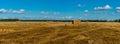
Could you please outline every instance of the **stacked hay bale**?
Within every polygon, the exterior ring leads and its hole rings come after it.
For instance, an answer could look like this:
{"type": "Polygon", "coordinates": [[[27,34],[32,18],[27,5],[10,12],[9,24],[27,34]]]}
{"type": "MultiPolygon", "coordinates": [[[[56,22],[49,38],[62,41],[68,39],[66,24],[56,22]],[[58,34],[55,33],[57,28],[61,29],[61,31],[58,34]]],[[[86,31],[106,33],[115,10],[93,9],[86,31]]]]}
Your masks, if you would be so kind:
{"type": "Polygon", "coordinates": [[[73,26],[80,26],[81,22],[80,20],[76,20],[72,21],[73,26]]]}
{"type": "Polygon", "coordinates": [[[78,29],[81,23],[81,21],[79,20],[75,20],[71,22],[73,23],[71,24],[65,24],[65,27],[68,28],[77,28],[78,26],[78,29]]]}
{"type": "Polygon", "coordinates": [[[79,20],[75,20],[71,22],[73,23],[71,24],[77,25],[81,23],[81,21],[79,20]]]}

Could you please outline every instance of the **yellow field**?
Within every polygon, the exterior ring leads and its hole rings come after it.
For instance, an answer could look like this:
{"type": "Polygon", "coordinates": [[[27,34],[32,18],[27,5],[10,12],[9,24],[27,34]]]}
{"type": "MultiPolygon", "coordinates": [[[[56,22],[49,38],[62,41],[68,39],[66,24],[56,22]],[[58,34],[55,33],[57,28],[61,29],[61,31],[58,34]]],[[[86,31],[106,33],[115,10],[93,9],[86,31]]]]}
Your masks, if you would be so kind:
{"type": "Polygon", "coordinates": [[[70,23],[72,22],[0,22],[0,44],[120,44],[120,23],[110,22],[83,22],[79,25],[74,25],[70,23]]]}

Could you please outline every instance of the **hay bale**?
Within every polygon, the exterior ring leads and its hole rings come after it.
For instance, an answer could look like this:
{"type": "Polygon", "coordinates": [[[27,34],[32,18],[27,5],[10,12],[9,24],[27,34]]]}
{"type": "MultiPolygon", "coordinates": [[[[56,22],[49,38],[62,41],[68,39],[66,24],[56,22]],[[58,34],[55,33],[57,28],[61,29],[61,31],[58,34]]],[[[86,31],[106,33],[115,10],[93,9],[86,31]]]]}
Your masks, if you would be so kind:
{"type": "Polygon", "coordinates": [[[81,21],[79,20],[78,20],[71,21],[73,22],[71,23],[76,25],[81,23],[81,21]]]}
{"type": "Polygon", "coordinates": [[[65,28],[69,28],[73,26],[73,24],[65,24],[65,28]]]}
{"type": "Polygon", "coordinates": [[[80,26],[81,22],[80,20],[76,20],[72,21],[72,24],[65,24],[65,27],[68,28],[75,28],[80,26]]]}

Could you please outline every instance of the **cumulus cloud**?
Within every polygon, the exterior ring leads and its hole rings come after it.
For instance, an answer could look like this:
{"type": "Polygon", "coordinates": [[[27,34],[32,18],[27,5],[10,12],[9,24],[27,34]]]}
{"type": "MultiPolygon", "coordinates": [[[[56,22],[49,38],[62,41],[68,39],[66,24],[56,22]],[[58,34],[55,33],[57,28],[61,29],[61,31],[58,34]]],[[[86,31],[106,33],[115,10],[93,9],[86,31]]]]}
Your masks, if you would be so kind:
{"type": "Polygon", "coordinates": [[[53,12],[54,15],[59,15],[61,13],[59,12],[53,12]]]}
{"type": "Polygon", "coordinates": [[[73,18],[73,16],[66,16],[65,18],[69,19],[73,18]]]}
{"type": "Polygon", "coordinates": [[[116,12],[120,12],[120,10],[116,10],[116,12]]]}
{"type": "Polygon", "coordinates": [[[2,19],[10,19],[7,17],[2,17],[2,19]]]}
{"type": "Polygon", "coordinates": [[[107,5],[103,7],[95,7],[94,10],[108,10],[112,8],[110,5],[107,5]]]}
{"type": "Polygon", "coordinates": [[[119,12],[120,12],[120,7],[116,7],[116,11],[119,12]]]}
{"type": "Polygon", "coordinates": [[[6,13],[8,11],[5,9],[0,9],[0,13],[6,13]]]}
{"type": "Polygon", "coordinates": [[[88,14],[83,14],[86,16],[88,16],[88,14]]]}
{"type": "Polygon", "coordinates": [[[76,5],[79,7],[81,7],[81,4],[76,5]]]}
{"type": "Polygon", "coordinates": [[[39,13],[44,14],[49,14],[49,12],[42,11],[39,13]]]}
{"type": "Polygon", "coordinates": [[[21,14],[25,13],[25,10],[23,9],[18,10],[8,9],[9,10],[5,9],[0,9],[0,13],[10,13],[21,14]]]}
{"type": "Polygon", "coordinates": [[[25,10],[24,9],[20,9],[20,12],[24,12],[25,10]]]}
{"type": "Polygon", "coordinates": [[[58,15],[61,13],[59,12],[50,12],[44,11],[40,11],[40,14],[48,15],[46,14],[58,15]]]}
{"type": "Polygon", "coordinates": [[[120,7],[116,7],[116,10],[120,10],[120,7]]]}
{"type": "Polygon", "coordinates": [[[14,10],[12,9],[7,10],[8,13],[10,13],[14,10]]]}
{"type": "Polygon", "coordinates": [[[21,10],[16,11],[18,10],[13,10],[12,13],[17,14],[22,14],[26,11],[23,9],[19,9],[21,10]]]}
{"type": "Polygon", "coordinates": [[[90,12],[88,10],[84,10],[84,12],[90,12]]]}
{"type": "Polygon", "coordinates": [[[13,9],[12,13],[19,14],[21,12],[14,10],[13,9]]]}
{"type": "Polygon", "coordinates": [[[44,16],[43,18],[48,18],[48,16],[44,16]]]}

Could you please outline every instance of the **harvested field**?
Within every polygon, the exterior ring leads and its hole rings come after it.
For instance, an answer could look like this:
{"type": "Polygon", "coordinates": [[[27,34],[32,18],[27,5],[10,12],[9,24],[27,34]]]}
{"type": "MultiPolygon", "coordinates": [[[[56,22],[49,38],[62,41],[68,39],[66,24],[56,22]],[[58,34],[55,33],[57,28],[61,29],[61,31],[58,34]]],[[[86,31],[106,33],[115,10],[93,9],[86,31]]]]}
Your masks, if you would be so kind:
{"type": "Polygon", "coordinates": [[[120,44],[120,23],[116,22],[81,22],[80,25],[75,25],[71,23],[73,22],[0,22],[0,44],[120,44]]]}

